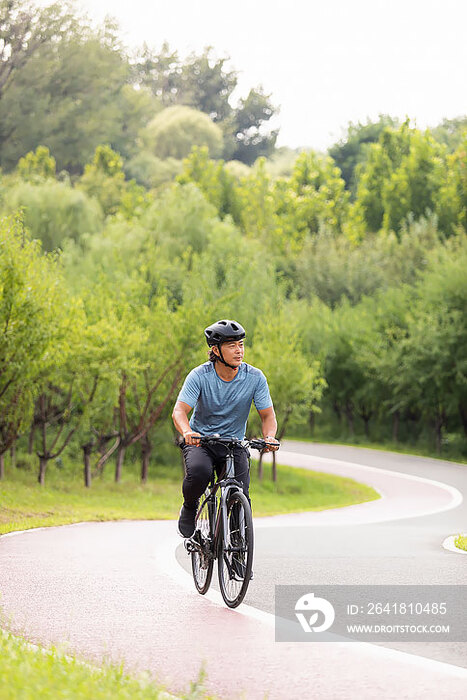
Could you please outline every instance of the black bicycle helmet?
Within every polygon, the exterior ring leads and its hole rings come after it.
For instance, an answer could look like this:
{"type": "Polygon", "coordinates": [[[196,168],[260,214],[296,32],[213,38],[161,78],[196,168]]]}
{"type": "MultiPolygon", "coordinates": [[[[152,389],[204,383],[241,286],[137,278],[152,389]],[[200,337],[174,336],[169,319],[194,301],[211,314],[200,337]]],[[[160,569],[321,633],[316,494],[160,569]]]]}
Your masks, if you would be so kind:
{"type": "Polygon", "coordinates": [[[229,340],[234,340],[236,341],[245,338],[246,334],[244,329],[240,324],[235,321],[227,320],[221,320],[206,328],[204,332],[208,346],[211,347],[220,344],[229,340]]]}

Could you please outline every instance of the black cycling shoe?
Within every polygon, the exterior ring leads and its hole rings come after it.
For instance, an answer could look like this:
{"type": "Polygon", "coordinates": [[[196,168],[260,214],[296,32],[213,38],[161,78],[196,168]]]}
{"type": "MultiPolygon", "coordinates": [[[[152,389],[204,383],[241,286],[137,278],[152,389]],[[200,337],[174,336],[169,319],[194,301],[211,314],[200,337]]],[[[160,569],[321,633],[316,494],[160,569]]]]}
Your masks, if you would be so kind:
{"type": "Polygon", "coordinates": [[[188,538],[192,536],[195,530],[195,524],[196,508],[192,510],[188,509],[183,505],[180,511],[180,514],[178,522],[178,533],[184,538],[188,538]]]}

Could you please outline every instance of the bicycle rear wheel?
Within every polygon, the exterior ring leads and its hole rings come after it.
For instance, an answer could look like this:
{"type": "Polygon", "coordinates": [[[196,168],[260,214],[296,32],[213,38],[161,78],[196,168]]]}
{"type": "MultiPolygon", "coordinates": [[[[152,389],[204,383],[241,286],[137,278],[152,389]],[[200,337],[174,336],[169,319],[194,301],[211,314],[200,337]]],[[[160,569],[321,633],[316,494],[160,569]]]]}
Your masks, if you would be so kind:
{"type": "Polygon", "coordinates": [[[239,491],[234,491],[230,496],[227,502],[227,530],[226,537],[221,530],[219,541],[218,562],[218,570],[220,589],[225,603],[232,608],[237,607],[242,601],[247,591],[251,576],[253,557],[253,523],[250,505],[244,494],[239,491]]]}
{"type": "Polygon", "coordinates": [[[213,521],[214,519],[213,512],[215,505],[210,498],[205,498],[198,512],[195,523],[195,532],[191,538],[200,546],[191,552],[192,571],[195,584],[197,591],[201,594],[205,594],[208,590],[211,582],[214,562],[213,553],[213,521]]]}

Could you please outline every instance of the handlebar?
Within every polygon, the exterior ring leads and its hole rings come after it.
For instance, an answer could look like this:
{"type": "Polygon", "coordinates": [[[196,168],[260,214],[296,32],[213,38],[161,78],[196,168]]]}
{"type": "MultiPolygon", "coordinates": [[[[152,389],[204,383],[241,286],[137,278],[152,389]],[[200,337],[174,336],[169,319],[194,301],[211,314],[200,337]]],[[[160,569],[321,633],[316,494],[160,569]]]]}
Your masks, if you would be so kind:
{"type": "MultiPolygon", "coordinates": [[[[250,440],[245,439],[243,440],[233,437],[222,437],[217,434],[199,437],[199,445],[208,444],[221,444],[229,448],[232,448],[236,446],[249,447],[256,450],[261,451],[271,446],[272,444],[261,438],[254,438],[250,440]]],[[[278,450],[281,444],[277,442],[278,443],[272,443],[278,450]]]]}

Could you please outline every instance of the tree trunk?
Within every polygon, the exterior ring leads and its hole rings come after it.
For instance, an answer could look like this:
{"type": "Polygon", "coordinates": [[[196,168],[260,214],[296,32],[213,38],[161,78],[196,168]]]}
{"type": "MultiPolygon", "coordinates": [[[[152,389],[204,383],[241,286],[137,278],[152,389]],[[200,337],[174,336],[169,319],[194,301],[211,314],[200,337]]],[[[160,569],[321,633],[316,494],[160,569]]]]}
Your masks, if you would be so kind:
{"type": "Polygon", "coordinates": [[[11,446],[10,451],[11,465],[14,470],[17,467],[16,450],[16,443],[15,443],[11,446]]]}
{"type": "Polygon", "coordinates": [[[263,454],[261,451],[259,455],[258,468],[258,477],[261,482],[263,478],[263,454]]]}
{"type": "Polygon", "coordinates": [[[398,442],[399,430],[400,413],[399,411],[395,411],[393,415],[393,426],[392,434],[393,440],[396,444],[398,442]]]}
{"type": "Polygon", "coordinates": [[[435,418],[435,425],[434,423],[435,433],[436,449],[437,453],[441,453],[442,441],[442,437],[443,419],[442,414],[438,413],[435,418]]]}
{"type": "Polygon", "coordinates": [[[142,451],[142,461],[141,480],[144,485],[147,481],[150,456],[152,451],[152,445],[147,435],[142,439],[141,447],[142,451]]]}
{"type": "Polygon", "coordinates": [[[371,416],[367,414],[365,414],[362,416],[364,423],[364,430],[366,438],[369,439],[370,435],[369,430],[369,423],[371,416]]]}
{"type": "Polygon", "coordinates": [[[38,482],[42,487],[45,483],[45,477],[47,465],[47,459],[41,456],[39,458],[40,461],[39,468],[38,482]]]}
{"type": "Polygon", "coordinates": [[[276,457],[276,453],[274,450],[272,453],[272,478],[273,482],[277,482],[277,474],[276,457]]]}
{"type": "Polygon", "coordinates": [[[83,449],[84,466],[84,484],[87,489],[91,486],[91,457],[92,449],[91,445],[84,445],[82,449],[83,449]]]}
{"type": "Polygon", "coordinates": [[[115,473],[115,482],[120,482],[122,470],[126,448],[126,447],[121,444],[118,449],[115,473]]]}
{"type": "Polygon", "coordinates": [[[28,441],[28,454],[33,454],[34,436],[36,427],[33,421],[29,434],[28,441]]]}
{"type": "Polygon", "coordinates": [[[4,453],[3,453],[1,454],[0,455],[0,480],[3,480],[5,475],[4,460],[4,453]]]}
{"type": "Polygon", "coordinates": [[[342,421],[342,416],[341,409],[340,405],[336,402],[333,402],[333,409],[338,419],[339,423],[343,422],[342,421]]]}
{"type": "Polygon", "coordinates": [[[458,407],[461,420],[463,427],[464,433],[467,437],[467,409],[460,401],[458,407]]]}
{"type": "Polygon", "coordinates": [[[312,435],[314,434],[315,426],[315,414],[313,410],[310,410],[309,417],[309,422],[310,434],[312,435]]]}
{"type": "Polygon", "coordinates": [[[352,436],[354,435],[354,428],[353,411],[353,407],[350,401],[348,401],[345,405],[345,413],[347,421],[349,431],[352,436]]]}

